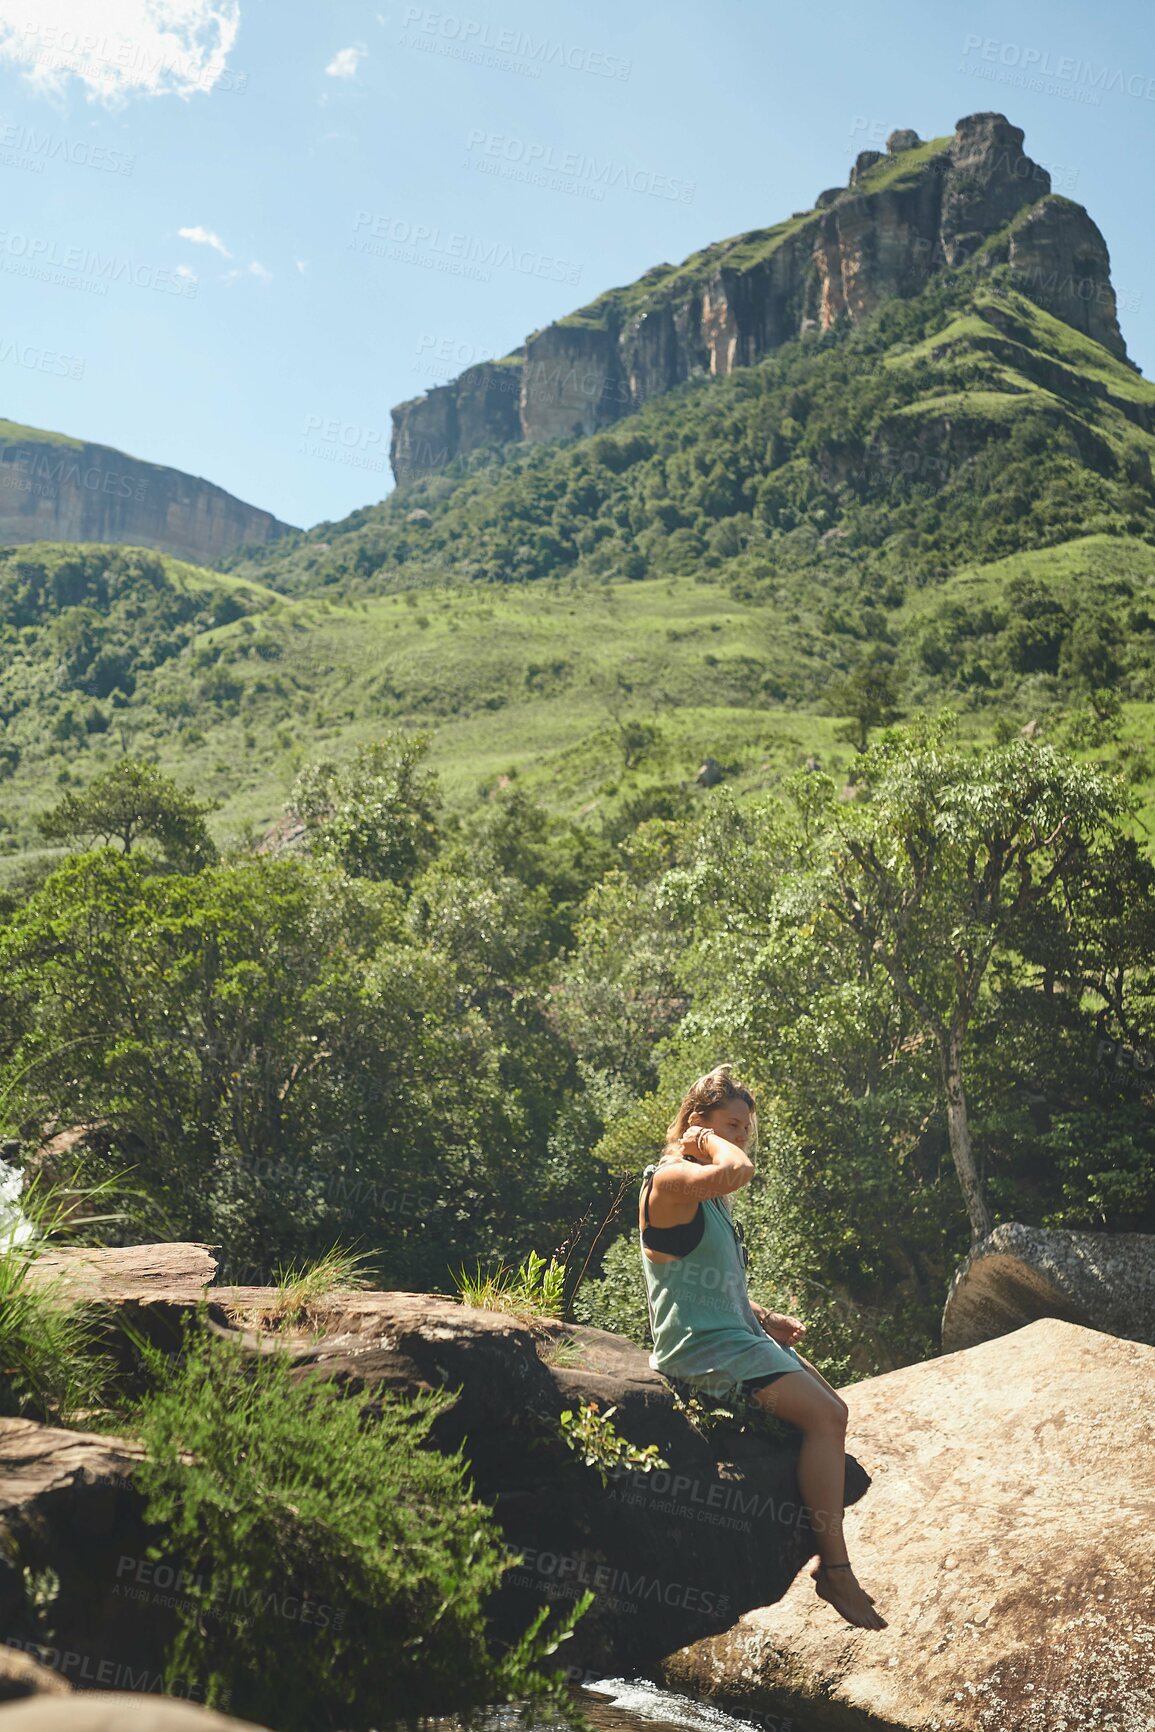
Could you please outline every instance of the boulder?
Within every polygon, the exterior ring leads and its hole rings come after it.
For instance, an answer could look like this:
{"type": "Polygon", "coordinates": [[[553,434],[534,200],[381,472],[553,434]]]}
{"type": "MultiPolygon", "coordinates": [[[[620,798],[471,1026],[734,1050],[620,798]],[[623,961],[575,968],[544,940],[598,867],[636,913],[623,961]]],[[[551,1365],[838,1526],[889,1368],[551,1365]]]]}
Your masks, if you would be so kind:
{"type": "Polygon", "coordinates": [[[217,1261],[212,1252],[217,1248],[194,1242],[175,1242],[141,1246],[99,1247],[69,1246],[41,1252],[30,1265],[29,1278],[34,1285],[58,1282],[61,1294],[71,1299],[104,1300],[117,1305],[171,1304],[181,1306],[193,1305],[216,1275],[217,1261]]]}
{"type": "Polygon", "coordinates": [[[865,149],[858,152],[849,177],[849,185],[854,186],[868,171],[875,163],[883,159],[884,152],[874,149],[865,149]]]}
{"type": "Polygon", "coordinates": [[[71,1694],[67,1702],[47,1701],[31,1702],[0,1709],[0,1732],[229,1732],[255,1728],[255,1732],[268,1732],[265,1728],[186,1702],[169,1698],[146,1698],[128,1693],[97,1691],[81,1695],[71,1694]]]}
{"type": "MultiPolygon", "coordinates": [[[[609,1331],[467,1306],[426,1293],[366,1292],[345,1296],[325,1320],[322,1338],[292,1343],[299,1376],[330,1376],[371,1400],[383,1389],[443,1388],[455,1392],[454,1403],[436,1419],[431,1436],[441,1450],[465,1449],[477,1495],[492,1507],[506,1542],[522,1559],[507,1571],[490,1605],[492,1628],[506,1641],[521,1633],[544,1603],[564,1610],[587,1587],[595,1598],[566,1644],[567,1662],[605,1672],[650,1668],[674,1645],[728,1628],[740,1611],[777,1599],[814,1547],[799,1505],[796,1479],[797,1431],[739,1422],[702,1432],[678,1409],[671,1384],[649,1368],[647,1350],[609,1331]],[[664,1470],[608,1469],[606,1484],[562,1442],[560,1416],[591,1401],[634,1446],[656,1445],[664,1470]]],[[[869,1482],[856,1461],[847,1458],[846,1500],[861,1498],[869,1482]]],[[[260,1347],[259,1335],[245,1332],[247,1345],[260,1347]]]]}
{"type": "MultiPolygon", "coordinates": [[[[383,1392],[445,1389],[453,1398],[432,1424],[431,1441],[445,1452],[463,1448],[477,1497],[491,1506],[507,1544],[515,1556],[489,1606],[492,1630],[500,1640],[520,1637],[544,1603],[564,1610],[587,1587],[595,1598],[566,1645],[566,1661],[604,1671],[650,1667],[674,1646],[724,1631],[742,1611],[776,1600],[815,1548],[798,1501],[795,1467],[799,1433],[750,1416],[702,1429],[680,1408],[673,1387],[648,1365],[648,1350],[610,1332],[534,1316],[477,1308],[431,1293],[336,1290],[312,1306],[311,1315],[272,1330],[266,1324],[274,1289],[202,1286],[209,1246],[171,1245],[63,1254],[57,1266],[77,1293],[119,1316],[161,1312],[170,1326],[204,1294],[211,1299],[206,1325],[256,1352],[289,1349],[296,1377],[334,1379],[370,1411],[383,1392]],[[605,1482],[565,1442],[560,1416],[590,1402],[637,1448],[655,1444],[664,1469],[608,1468],[605,1482]]],[[[105,1523],[99,1543],[88,1548],[82,1576],[88,1610],[67,1595],[58,1621],[60,1647],[120,1659],[128,1640],[118,1620],[134,1602],[116,1597],[124,1557],[142,1559],[130,1465],[113,1473],[119,1503],[100,1514],[90,1486],[72,1494],[87,1520],[105,1523]],[[104,1614],[112,1619],[102,1648],[90,1628],[104,1614]]],[[[77,1549],[67,1523],[45,1521],[48,1495],[61,1490],[55,1460],[72,1448],[79,1469],[97,1444],[123,1452],[125,1445],[9,1420],[9,1446],[45,1463],[38,1477],[19,1476],[11,1513],[20,1536],[44,1535],[27,1560],[38,1566],[77,1549]]],[[[139,1645],[155,1656],[166,1626],[137,1608],[139,1645]]],[[[847,1458],[846,1498],[861,1498],[869,1482],[856,1462],[847,1458]]],[[[9,1521],[0,1495],[0,1543],[9,1521]]]]}
{"type": "Polygon", "coordinates": [[[0,1644],[0,1702],[5,1703],[38,1695],[72,1695],[71,1686],[58,1674],[35,1660],[30,1655],[15,1647],[0,1644]]]}
{"type": "Polygon", "coordinates": [[[850,1408],[849,1441],[873,1475],[870,1499],[847,1513],[847,1542],[857,1573],[889,1623],[884,1631],[856,1631],[818,1598],[805,1571],[779,1603],[744,1613],[731,1630],[668,1655],[660,1673],[667,1687],[710,1697],[740,1713],[794,1717],[813,1732],[905,1728],[939,1732],[1052,1732],[1064,1726],[1147,1732],[1155,1722],[1151,1536],[1155,1523],[1155,1349],[1046,1317],[1000,1338],[853,1385],[842,1392],[850,1408]]]}
{"type": "Polygon", "coordinates": [[[1042,1317],[1055,1317],[1113,1335],[1155,1345],[1155,1235],[1094,1233],[1038,1228],[1012,1222],[1001,1224],[973,1248],[954,1276],[943,1310],[942,1347],[948,1353],[1006,1334],[1042,1317]]]}
{"type": "MultiPolygon", "coordinates": [[[[140,1603],[123,1592],[124,1560],[144,1560],[148,1542],[132,1477],[145,1452],[128,1439],[57,1428],[17,1417],[0,1419],[0,1652],[8,1668],[43,1689],[43,1671],[67,1687],[104,1686],[160,1690],[164,1647],[173,1634],[168,1608],[140,1603]],[[30,1577],[52,1582],[46,1626],[27,1601],[26,1583],[30,1577]]],[[[22,1692],[5,1683],[8,1695],[22,1692]]]]}

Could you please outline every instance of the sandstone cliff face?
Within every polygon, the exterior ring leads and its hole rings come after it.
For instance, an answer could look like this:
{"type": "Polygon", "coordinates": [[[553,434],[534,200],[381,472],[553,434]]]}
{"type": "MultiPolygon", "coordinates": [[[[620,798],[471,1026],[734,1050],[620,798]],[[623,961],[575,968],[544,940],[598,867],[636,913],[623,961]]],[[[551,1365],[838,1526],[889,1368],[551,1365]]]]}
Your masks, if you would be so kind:
{"type": "Polygon", "coordinates": [[[213,566],[241,544],[271,542],[291,527],[203,479],[134,458],[108,447],[29,432],[0,423],[0,540],[9,546],[44,540],[122,544],[149,547],[198,564],[213,566]]]}
{"type": "Polygon", "coordinates": [[[917,295],[931,273],[971,265],[978,270],[1008,263],[1020,291],[1125,359],[1103,237],[1083,208],[1051,193],[1049,173],[1023,152],[1023,131],[995,112],[961,118],[952,137],[924,143],[908,128],[891,133],[886,152],[859,152],[847,187],[822,191],[813,211],[785,223],[709,247],[680,267],[658,266],[631,288],[612,291],[582,312],[532,335],[526,342],[516,418],[508,394],[500,404],[479,403],[470,372],[394,409],[393,468],[401,483],[489,442],[549,440],[593,433],[698,373],[722,377],[807,332],[866,317],[888,298],[917,295]]]}

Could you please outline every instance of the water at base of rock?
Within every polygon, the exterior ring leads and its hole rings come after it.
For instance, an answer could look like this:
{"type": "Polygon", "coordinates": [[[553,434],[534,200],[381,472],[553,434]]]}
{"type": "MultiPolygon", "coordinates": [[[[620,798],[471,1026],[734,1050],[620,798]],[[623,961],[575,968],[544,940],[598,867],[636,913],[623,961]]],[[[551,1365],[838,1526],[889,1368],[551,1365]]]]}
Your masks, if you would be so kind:
{"type": "MultiPolygon", "coordinates": [[[[609,1677],[571,1684],[571,1694],[596,1732],[807,1732],[807,1725],[796,1717],[761,1714],[748,1718],[726,1712],[709,1703],[665,1690],[650,1680],[609,1677]]],[[[556,1732],[564,1723],[543,1715],[537,1707],[514,1702],[487,1709],[473,1723],[473,1732],[556,1732]]],[[[462,1732],[461,1723],[456,1717],[422,1719],[409,1723],[382,1724],[377,1732],[462,1732]]]]}

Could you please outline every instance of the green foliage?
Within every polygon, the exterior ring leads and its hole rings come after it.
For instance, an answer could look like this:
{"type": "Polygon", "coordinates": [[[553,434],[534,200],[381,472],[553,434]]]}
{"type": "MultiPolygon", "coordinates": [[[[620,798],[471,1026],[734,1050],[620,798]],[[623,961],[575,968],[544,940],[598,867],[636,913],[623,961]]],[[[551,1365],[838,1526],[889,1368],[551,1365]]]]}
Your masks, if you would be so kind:
{"type": "MultiPolygon", "coordinates": [[[[144,1347],[156,1386],[136,1409],[135,1422],[149,1453],[137,1476],[154,1534],[150,1557],[179,1560],[183,1575],[178,1634],[167,1658],[169,1674],[205,1678],[208,1703],[289,1731],[375,1726],[383,1700],[396,1715],[448,1714],[524,1693],[563,1708],[563,1685],[539,1671],[531,1654],[536,1623],[504,1662],[493,1659],[485,1639],[485,1602],[518,1555],[507,1551],[489,1509],[475,1500],[462,1451],[442,1453],[427,1444],[431,1425],[453,1396],[442,1390],[405,1398],[388,1393],[371,1415],[324,1381],[292,1378],[290,1357],[279,1350],[257,1356],[190,1323],[179,1365],[144,1347]]],[[[586,1608],[576,1605],[551,1638],[555,1646],[586,1608]]]]}
{"type": "Polygon", "coordinates": [[[10,1246],[0,1251],[0,1414],[30,1417],[57,1424],[69,1422],[101,1402],[113,1365],[99,1347],[99,1321],[89,1306],[68,1302],[59,1276],[54,1283],[32,1281],[33,1255],[26,1249],[10,1246]]]}
{"type": "Polygon", "coordinates": [[[146,838],[159,844],[163,860],[182,870],[197,870],[217,859],[217,850],[204,824],[204,814],[214,809],[215,801],[197,801],[147,760],[121,759],[109,772],[97,777],[81,795],[69,793],[39,821],[41,832],[48,840],[110,843],[115,837],[127,855],[135,842],[146,838]]]}
{"type": "Polygon", "coordinates": [[[827,696],[833,709],[848,716],[851,721],[835,730],[835,737],[852,743],[860,754],[865,752],[871,730],[895,722],[899,715],[892,671],[893,655],[882,654],[876,649],[861,662],[846,679],[833,685],[827,696]]]}
{"type": "Polygon", "coordinates": [[[657,1445],[635,1446],[618,1434],[612,1423],[612,1415],[618,1410],[615,1404],[602,1413],[596,1400],[591,1398],[575,1409],[565,1409],[559,1417],[563,1439],[585,1464],[595,1468],[605,1487],[610,1471],[631,1468],[646,1472],[658,1469],[668,1469],[670,1464],[659,1456],[657,1445]]]}
{"type": "Polygon", "coordinates": [[[36,1268],[37,1258],[63,1240],[84,1240],[107,1216],[92,1212],[112,1191],[112,1183],[66,1184],[37,1177],[30,1183],[14,1184],[10,1178],[0,1188],[0,1415],[34,1418],[59,1425],[78,1421],[105,1404],[114,1373],[114,1362],[103,1346],[103,1308],[70,1294],[63,1272],[47,1280],[36,1268]]]}
{"type": "Polygon", "coordinates": [[[503,1263],[493,1272],[482,1275],[479,1262],[473,1277],[462,1266],[453,1278],[457,1295],[462,1302],[476,1307],[534,1314],[559,1318],[564,1315],[565,1265],[555,1257],[547,1261],[533,1250],[514,1273],[503,1263]]]}
{"type": "Polygon", "coordinates": [[[420,769],[428,748],[427,735],[411,739],[395,732],[358,749],[350,763],[340,765],[330,760],[315,761],[300,773],[288,800],[288,811],[306,821],[317,852],[352,876],[405,883],[437,852],[436,810],[440,803],[435,776],[420,769]]]}

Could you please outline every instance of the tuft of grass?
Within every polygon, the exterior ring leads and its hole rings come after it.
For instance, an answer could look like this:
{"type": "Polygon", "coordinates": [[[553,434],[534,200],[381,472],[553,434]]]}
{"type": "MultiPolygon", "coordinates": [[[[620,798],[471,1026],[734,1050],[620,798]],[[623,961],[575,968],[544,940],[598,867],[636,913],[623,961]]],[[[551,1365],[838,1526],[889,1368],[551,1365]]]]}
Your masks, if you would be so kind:
{"type": "Polygon", "coordinates": [[[538,1349],[538,1356],[544,1364],[561,1368],[576,1368],[584,1363],[585,1351],[580,1343],[567,1336],[560,1336],[538,1349]]]}
{"type": "Polygon", "coordinates": [[[335,1243],[318,1258],[298,1263],[278,1264],[274,1271],[274,1297],[266,1303],[242,1308],[249,1319],[261,1328],[284,1329],[295,1327],[317,1327],[323,1324],[326,1304],[335,1294],[352,1289],[364,1290],[372,1286],[370,1253],[357,1251],[335,1243]]]}
{"type": "Polygon", "coordinates": [[[62,1424],[77,1421],[104,1404],[106,1387],[114,1368],[112,1358],[99,1347],[102,1308],[68,1299],[63,1278],[35,1283],[29,1278],[36,1253],[19,1246],[0,1252],[0,1414],[62,1424]]]}
{"type": "Polygon", "coordinates": [[[564,1315],[565,1265],[554,1256],[548,1261],[532,1250],[514,1273],[503,1261],[494,1272],[482,1275],[479,1259],[473,1277],[462,1267],[453,1277],[457,1295],[462,1303],[481,1308],[559,1318],[564,1315]]]}

